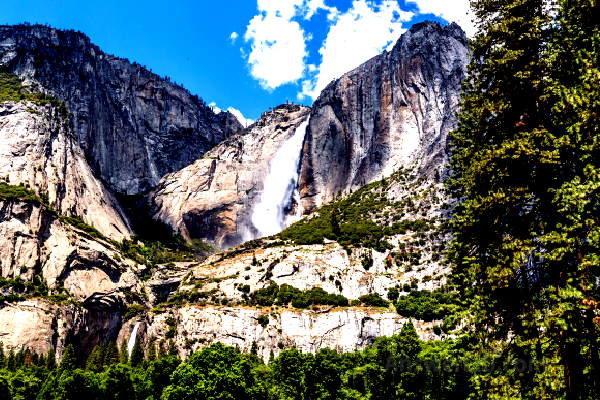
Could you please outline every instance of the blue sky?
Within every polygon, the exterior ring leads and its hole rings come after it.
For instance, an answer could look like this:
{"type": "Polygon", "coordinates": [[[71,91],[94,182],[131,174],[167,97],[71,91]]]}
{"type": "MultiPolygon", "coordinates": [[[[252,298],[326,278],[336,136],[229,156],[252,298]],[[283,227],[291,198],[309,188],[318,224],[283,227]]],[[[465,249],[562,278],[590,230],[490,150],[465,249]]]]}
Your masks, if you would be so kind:
{"type": "Polygon", "coordinates": [[[403,0],[246,0],[214,1],[197,0],[153,1],[125,1],[21,0],[3,2],[0,23],[14,24],[24,22],[47,24],[56,28],[80,30],[105,52],[140,63],[161,76],[167,76],[222,110],[229,109],[241,118],[255,120],[262,112],[287,100],[309,106],[326,84],[387,48],[391,48],[402,32],[413,24],[428,19],[444,23],[457,20],[470,37],[474,31],[467,15],[469,1],[416,0],[410,3],[403,0]]]}

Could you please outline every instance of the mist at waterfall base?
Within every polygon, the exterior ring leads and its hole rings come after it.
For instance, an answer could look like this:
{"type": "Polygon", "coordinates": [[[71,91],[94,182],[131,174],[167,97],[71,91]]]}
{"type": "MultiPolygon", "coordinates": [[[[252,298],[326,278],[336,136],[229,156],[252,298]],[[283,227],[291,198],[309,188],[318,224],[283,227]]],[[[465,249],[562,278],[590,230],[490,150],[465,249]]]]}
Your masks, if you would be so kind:
{"type": "Polygon", "coordinates": [[[290,203],[298,182],[298,170],[302,146],[309,119],[309,117],[296,128],[293,136],[280,147],[274,157],[270,167],[270,171],[265,181],[260,203],[256,204],[252,217],[252,223],[259,233],[258,237],[270,236],[280,232],[284,229],[285,213],[285,209],[290,203]]]}

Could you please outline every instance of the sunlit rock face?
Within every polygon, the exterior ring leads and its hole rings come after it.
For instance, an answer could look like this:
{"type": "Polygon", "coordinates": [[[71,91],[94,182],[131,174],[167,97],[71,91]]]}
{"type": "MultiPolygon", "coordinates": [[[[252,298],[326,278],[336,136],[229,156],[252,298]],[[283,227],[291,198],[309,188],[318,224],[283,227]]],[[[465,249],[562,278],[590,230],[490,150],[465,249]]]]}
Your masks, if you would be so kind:
{"type": "Polygon", "coordinates": [[[432,177],[438,168],[442,177],[449,159],[447,133],[457,125],[454,113],[458,108],[461,89],[460,83],[465,76],[468,53],[464,31],[455,23],[442,27],[432,22],[424,22],[414,26],[400,37],[393,49],[373,58],[329,84],[314,103],[303,149],[300,182],[301,209],[305,212],[330,200],[340,192],[347,192],[388,175],[401,166],[417,163],[421,175],[432,177]]]}
{"type": "Polygon", "coordinates": [[[44,90],[67,102],[75,135],[93,167],[97,169],[100,176],[117,191],[129,194],[138,194],[149,191],[165,173],[176,171],[190,164],[200,155],[222,140],[243,128],[235,116],[227,112],[216,114],[199,98],[190,94],[186,89],[162,78],[136,63],[104,53],[82,33],[39,26],[0,26],[0,62],[25,80],[26,85],[43,85],[44,90]]]}
{"type": "Polygon", "coordinates": [[[78,214],[87,224],[92,225],[106,236],[118,240],[133,234],[129,221],[112,192],[94,173],[76,139],[57,110],[49,105],[41,106],[31,102],[5,102],[0,105],[0,176],[12,185],[28,186],[41,197],[47,194],[46,202],[62,215],[78,214]]]}
{"type": "MultiPolygon", "coordinates": [[[[288,108],[284,107],[265,113],[247,134],[235,135],[229,138],[189,166],[175,173],[167,174],[149,195],[147,201],[151,208],[152,218],[165,222],[188,239],[200,238],[215,242],[220,247],[226,248],[261,235],[252,221],[256,206],[263,204],[265,213],[278,211],[269,207],[269,199],[265,199],[265,183],[272,170],[275,156],[285,143],[293,137],[298,127],[308,118],[311,108],[295,105],[288,108]]],[[[293,213],[296,207],[292,196],[285,212],[293,213]]],[[[280,185],[288,185],[284,181],[287,177],[282,177],[280,185]]]]}

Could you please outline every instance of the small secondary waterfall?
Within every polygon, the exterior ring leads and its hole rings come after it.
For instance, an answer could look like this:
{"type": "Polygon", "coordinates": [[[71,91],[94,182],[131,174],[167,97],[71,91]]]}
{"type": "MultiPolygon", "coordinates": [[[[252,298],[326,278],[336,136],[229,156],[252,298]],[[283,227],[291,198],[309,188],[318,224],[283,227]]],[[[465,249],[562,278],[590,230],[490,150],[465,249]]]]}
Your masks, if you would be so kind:
{"type": "Polygon", "coordinates": [[[128,344],[128,351],[129,357],[131,357],[131,353],[134,346],[135,345],[137,330],[140,323],[141,322],[137,322],[131,334],[128,344]]]}
{"type": "Polygon", "coordinates": [[[254,226],[259,232],[259,237],[272,235],[278,233],[284,229],[285,209],[289,203],[298,183],[298,169],[303,141],[308,124],[309,117],[296,128],[293,136],[284,143],[277,152],[274,157],[270,167],[270,171],[265,181],[261,201],[254,208],[252,218],[252,222],[254,226]]]}

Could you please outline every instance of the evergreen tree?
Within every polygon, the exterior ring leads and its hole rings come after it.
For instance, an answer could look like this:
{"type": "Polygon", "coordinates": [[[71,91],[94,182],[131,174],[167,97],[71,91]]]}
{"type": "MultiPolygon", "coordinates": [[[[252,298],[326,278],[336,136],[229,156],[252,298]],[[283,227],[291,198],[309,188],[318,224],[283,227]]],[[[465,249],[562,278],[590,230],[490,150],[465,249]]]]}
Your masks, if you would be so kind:
{"type": "Polygon", "coordinates": [[[0,341],[0,369],[4,368],[5,366],[6,361],[6,357],[4,353],[4,345],[2,341],[0,341]]]}
{"type": "Polygon", "coordinates": [[[149,339],[147,347],[147,360],[151,362],[157,359],[156,346],[156,339],[154,336],[149,339]]]}
{"type": "Polygon", "coordinates": [[[491,374],[481,377],[479,390],[505,397],[561,397],[564,389],[568,399],[580,398],[585,376],[592,377],[592,360],[597,360],[597,332],[589,305],[599,300],[593,289],[598,275],[598,229],[596,160],[598,131],[597,92],[588,89],[597,86],[598,45],[597,28],[590,5],[581,1],[563,4],[561,25],[552,20],[554,13],[550,0],[485,1],[471,1],[479,31],[471,45],[472,55],[456,131],[452,133],[451,177],[446,183],[451,196],[458,200],[451,224],[454,236],[449,255],[452,265],[451,279],[466,306],[462,313],[467,328],[489,356],[496,354],[496,364],[503,364],[513,359],[543,359],[551,365],[557,360],[561,368],[548,368],[538,375],[532,367],[521,372],[491,374]],[[589,52],[582,54],[580,43],[569,49],[569,40],[587,42],[589,52]],[[559,69],[572,70],[574,64],[580,69],[573,73],[559,69]],[[571,121],[560,113],[572,116],[571,121]]]}
{"type": "Polygon", "coordinates": [[[65,349],[59,367],[59,371],[73,371],[76,367],[77,360],[75,356],[75,352],[71,343],[65,349]]]}
{"type": "Polygon", "coordinates": [[[173,339],[170,339],[169,342],[169,347],[168,356],[178,356],[177,348],[176,347],[173,339]]]}
{"type": "Polygon", "coordinates": [[[166,357],[167,357],[167,353],[165,349],[165,340],[163,339],[161,339],[159,343],[158,352],[158,359],[162,359],[166,357]]]}
{"type": "Polygon", "coordinates": [[[270,351],[268,363],[269,365],[272,364],[272,363],[274,359],[274,353],[272,349],[270,351]]]}
{"type": "Polygon", "coordinates": [[[37,364],[35,364],[39,367],[45,367],[46,365],[46,360],[43,354],[44,353],[41,353],[38,358],[37,364]]]}
{"type": "Polygon", "coordinates": [[[337,220],[335,209],[332,209],[331,214],[331,218],[330,220],[332,232],[337,236],[341,235],[340,234],[340,230],[339,223],[337,220]]]}
{"type": "Polygon", "coordinates": [[[250,351],[251,354],[256,355],[257,355],[258,347],[256,343],[257,342],[253,340],[250,351]]]}
{"type": "Polygon", "coordinates": [[[16,369],[16,361],[15,356],[14,349],[15,348],[11,347],[7,360],[7,369],[10,371],[15,371],[16,369]]]}
{"type": "Polygon", "coordinates": [[[101,360],[100,359],[100,345],[96,345],[98,346],[95,346],[92,352],[88,358],[86,364],[86,371],[91,371],[97,373],[102,372],[103,370],[103,365],[101,360]]]}
{"type": "Polygon", "coordinates": [[[144,359],[144,353],[140,343],[139,339],[136,339],[135,343],[132,349],[130,360],[130,364],[132,368],[134,368],[138,366],[144,359]]]}
{"type": "Polygon", "coordinates": [[[118,364],[120,360],[119,355],[119,351],[118,349],[115,341],[110,341],[107,345],[106,355],[105,356],[104,361],[104,365],[107,366],[118,364]]]}
{"type": "Polygon", "coordinates": [[[127,345],[127,341],[124,339],[123,338],[120,349],[120,363],[123,364],[128,364],[129,362],[129,357],[127,345]]]}
{"type": "Polygon", "coordinates": [[[57,366],[56,362],[56,358],[55,349],[51,348],[48,353],[46,360],[46,367],[51,371],[55,370],[57,366]]]}

